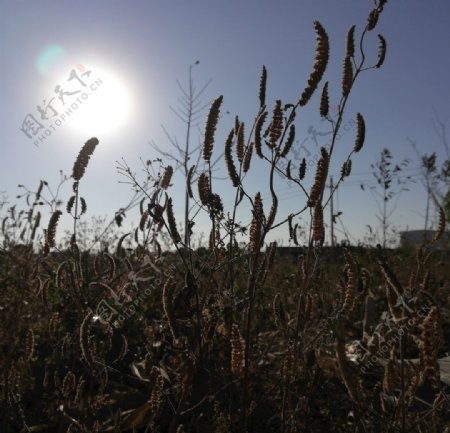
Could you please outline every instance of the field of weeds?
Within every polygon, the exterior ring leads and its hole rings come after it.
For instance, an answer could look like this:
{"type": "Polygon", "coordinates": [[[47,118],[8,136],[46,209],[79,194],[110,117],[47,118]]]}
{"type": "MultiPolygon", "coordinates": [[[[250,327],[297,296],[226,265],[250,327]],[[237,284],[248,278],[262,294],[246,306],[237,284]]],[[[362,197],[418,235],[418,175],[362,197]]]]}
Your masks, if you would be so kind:
{"type": "MultiPolygon", "coordinates": [[[[142,195],[137,231],[109,240],[107,249],[85,252],[78,242],[80,221],[86,211],[83,176],[100,140],[91,137],[80,150],[72,170],[73,194],[44,222],[40,201],[43,186],[28,195],[28,209],[9,208],[3,218],[0,257],[0,429],[2,433],[31,432],[91,433],[104,432],[353,432],[449,432],[449,359],[450,320],[449,253],[433,247],[445,233],[445,211],[440,207],[439,225],[433,238],[412,250],[391,250],[380,248],[326,247],[323,212],[330,199],[325,190],[330,163],[348,99],[360,73],[379,69],[385,60],[386,40],[374,32],[386,2],[380,0],[371,12],[359,37],[353,25],[348,31],[341,83],[336,86],[341,95],[337,118],[329,118],[329,82],[322,83],[329,59],[329,37],[318,20],[314,25],[317,36],[316,57],[306,86],[297,103],[266,102],[267,70],[263,68],[259,83],[259,107],[250,127],[236,117],[223,147],[215,138],[223,97],[216,97],[207,116],[201,157],[206,169],[191,167],[186,172],[186,196],[210,221],[208,247],[192,248],[195,215],[187,218],[184,233],[178,227],[171,198],[173,166],[162,164],[151,184],[144,187],[125,164],[121,171],[142,195]],[[319,115],[331,124],[334,132],[330,148],[322,148],[315,166],[309,171],[303,158],[294,174],[289,156],[295,137],[295,117],[316,91],[320,93],[319,115]],[[286,215],[280,214],[274,176],[282,176],[304,193],[304,201],[286,215]],[[222,152],[230,187],[236,195],[229,209],[214,189],[213,152],[222,152]],[[249,194],[245,178],[256,158],[266,165],[265,188],[271,198],[264,203],[262,191],[249,194]],[[295,248],[289,261],[275,242],[266,242],[269,233],[284,225],[295,248]],[[69,246],[60,247],[57,226],[63,213],[74,219],[69,246]],[[306,243],[299,242],[297,216],[310,219],[306,243]],[[365,53],[365,39],[375,36],[379,43],[379,54],[365,53]],[[252,206],[245,223],[237,215],[242,203],[252,206]],[[163,233],[170,241],[168,247],[159,242],[163,233]],[[238,243],[238,235],[247,237],[245,245],[238,243]]],[[[362,113],[355,113],[356,138],[345,159],[336,188],[351,174],[352,158],[363,149],[366,125],[362,113]]]]}

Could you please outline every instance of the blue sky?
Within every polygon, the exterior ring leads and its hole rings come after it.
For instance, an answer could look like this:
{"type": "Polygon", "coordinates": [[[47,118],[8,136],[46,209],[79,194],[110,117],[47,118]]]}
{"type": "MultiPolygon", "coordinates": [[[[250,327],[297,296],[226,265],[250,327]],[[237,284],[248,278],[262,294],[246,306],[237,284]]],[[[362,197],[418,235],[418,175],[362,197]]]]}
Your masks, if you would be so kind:
{"type": "MultiPolygon", "coordinates": [[[[181,141],[184,136],[184,127],[169,108],[179,106],[177,80],[186,85],[189,66],[199,59],[200,63],[192,70],[198,88],[212,79],[201,99],[207,103],[223,93],[222,117],[218,128],[216,151],[220,153],[227,133],[233,125],[236,114],[250,126],[258,107],[258,79],[263,64],[268,70],[268,104],[270,109],[275,99],[282,99],[283,103],[297,102],[309,75],[314,58],[315,36],[312,22],[319,20],[330,36],[331,54],[326,78],[330,83],[330,103],[337,103],[340,95],[341,70],[347,29],[354,23],[360,35],[373,2],[361,0],[226,0],[219,1],[193,0],[64,2],[58,1],[1,1],[0,5],[0,52],[3,66],[0,87],[2,101],[0,105],[2,148],[0,163],[0,191],[5,191],[13,203],[20,190],[16,186],[21,183],[34,190],[42,178],[56,189],[60,170],[70,175],[75,156],[85,140],[95,135],[100,141],[81,185],[91,215],[113,215],[131,196],[130,186],[117,183],[122,179],[116,170],[116,161],[123,157],[133,169],[140,171],[139,158],[151,159],[157,156],[149,143],[152,139],[161,148],[170,149],[161,124],[181,141]],[[91,80],[96,75],[106,83],[110,73],[117,77],[129,96],[130,110],[127,120],[112,133],[76,131],[67,122],[60,125],[37,147],[20,129],[27,114],[38,116],[36,107],[55,95],[54,90],[78,64],[78,72],[92,70],[91,80]]],[[[370,164],[375,162],[383,147],[389,147],[396,159],[411,158],[409,174],[418,182],[410,185],[410,191],[402,194],[391,222],[399,229],[422,228],[426,198],[417,169],[419,163],[407,139],[415,140],[421,153],[438,152],[438,165],[444,161],[445,152],[433,128],[433,111],[445,122],[450,119],[448,100],[450,93],[448,43],[450,39],[450,2],[439,0],[427,3],[419,0],[398,0],[388,2],[375,33],[368,38],[367,54],[376,63],[377,49],[376,33],[384,34],[388,48],[383,68],[365,72],[356,84],[347,108],[348,129],[339,142],[331,172],[337,174],[343,159],[353,146],[355,130],[352,121],[358,111],[364,114],[367,130],[365,147],[353,160],[353,175],[345,182],[335,199],[335,211],[343,212],[338,230],[346,229],[354,239],[363,239],[367,224],[377,227],[376,204],[370,193],[361,191],[359,183],[373,184],[370,164]]],[[[326,126],[319,120],[317,91],[306,109],[297,115],[299,143],[308,138],[309,127],[326,133],[326,126]]],[[[283,213],[302,206],[306,198],[294,188],[279,182],[283,213]]],[[[257,165],[256,172],[247,179],[249,191],[259,190],[264,174],[257,165]]],[[[172,190],[176,212],[182,212],[183,190],[176,181],[172,190]]],[[[88,110],[88,104],[106,96],[99,91],[79,106],[72,117],[88,110]]],[[[68,200],[71,186],[70,181],[60,189],[61,199],[68,200]]],[[[225,196],[230,193],[230,182],[216,183],[225,196]]],[[[309,150],[314,154],[319,150],[309,137],[309,150]]],[[[286,230],[274,233],[274,238],[286,239],[286,230]]],[[[130,215],[127,220],[137,225],[138,217],[130,215]]],[[[206,110],[198,125],[203,129],[206,110]]],[[[196,143],[198,135],[195,129],[192,139],[196,143]]],[[[313,172],[305,182],[309,186],[313,172]]],[[[110,104],[120,106],[120,100],[110,104]]]]}

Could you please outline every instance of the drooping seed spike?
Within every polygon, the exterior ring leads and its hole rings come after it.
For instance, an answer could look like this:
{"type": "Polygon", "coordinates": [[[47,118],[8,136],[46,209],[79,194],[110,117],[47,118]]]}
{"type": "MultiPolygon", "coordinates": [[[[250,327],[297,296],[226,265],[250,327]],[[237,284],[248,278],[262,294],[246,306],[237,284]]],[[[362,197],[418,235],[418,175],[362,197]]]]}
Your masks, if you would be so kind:
{"type": "Polygon", "coordinates": [[[304,159],[303,157],[299,168],[299,179],[302,180],[305,178],[306,172],[306,165],[307,165],[305,157],[304,159]]]}
{"type": "Polygon", "coordinates": [[[306,105],[314,92],[323,76],[327,66],[329,58],[329,41],[327,33],[321,24],[316,20],[314,24],[317,36],[316,43],[316,49],[315,64],[308,80],[308,83],[302,94],[299,102],[300,106],[306,105]]]}
{"type": "Polygon", "coordinates": [[[177,243],[181,242],[181,237],[178,231],[174,214],[173,209],[172,198],[169,198],[167,203],[167,207],[166,211],[168,220],[168,224],[171,237],[174,242],[177,243]]]}
{"type": "Polygon", "coordinates": [[[80,216],[86,213],[87,209],[87,205],[85,199],[82,197],[80,197],[80,201],[81,209],[80,216]]]}
{"type": "Polygon", "coordinates": [[[368,17],[366,29],[369,31],[373,30],[376,26],[378,22],[379,17],[379,13],[378,9],[373,9],[370,13],[368,17]]]}
{"type": "Polygon", "coordinates": [[[187,191],[189,198],[193,199],[192,182],[192,177],[194,173],[196,167],[195,163],[189,170],[186,181],[186,185],[187,191]]]}
{"type": "Polygon", "coordinates": [[[383,64],[385,60],[387,44],[385,39],[382,35],[378,34],[379,44],[379,48],[377,64],[375,66],[376,68],[380,68],[383,64]]]}
{"type": "Polygon", "coordinates": [[[234,134],[234,130],[232,129],[229,134],[225,143],[225,147],[224,156],[227,167],[228,173],[234,187],[238,186],[240,182],[238,173],[236,169],[232,155],[232,146],[234,134]]]}
{"type": "Polygon", "coordinates": [[[75,202],[76,195],[72,195],[69,199],[66,207],[67,213],[71,213],[71,211],[75,202]]]}
{"type": "Polygon", "coordinates": [[[320,114],[322,117],[326,117],[328,115],[329,111],[329,103],[328,84],[328,80],[324,85],[322,91],[320,102],[320,114]]]}
{"type": "Polygon", "coordinates": [[[355,143],[353,151],[356,153],[360,151],[362,149],[365,139],[365,122],[363,117],[361,113],[357,113],[357,131],[355,143]]]}
{"type": "Polygon", "coordinates": [[[293,124],[291,124],[288,137],[286,141],[286,143],[281,153],[281,157],[286,157],[288,154],[294,142],[295,136],[295,125],[293,124]]]}
{"type": "Polygon", "coordinates": [[[255,151],[257,155],[261,158],[263,158],[262,149],[262,136],[261,134],[263,125],[265,121],[268,114],[268,112],[264,111],[258,118],[255,125],[255,151]]]}

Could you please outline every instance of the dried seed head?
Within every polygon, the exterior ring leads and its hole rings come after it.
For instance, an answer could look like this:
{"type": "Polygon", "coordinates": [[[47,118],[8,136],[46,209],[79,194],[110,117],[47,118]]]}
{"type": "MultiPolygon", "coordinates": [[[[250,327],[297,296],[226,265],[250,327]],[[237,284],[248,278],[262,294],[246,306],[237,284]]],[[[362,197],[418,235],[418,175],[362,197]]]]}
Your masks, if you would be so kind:
{"type": "Polygon", "coordinates": [[[322,117],[326,117],[328,115],[329,111],[329,105],[328,84],[328,80],[324,85],[322,91],[320,103],[320,114],[322,117]]]}
{"type": "Polygon", "coordinates": [[[232,154],[232,147],[234,132],[233,128],[229,134],[225,143],[225,147],[224,156],[227,167],[228,173],[234,187],[238,186],[240,182],[239,176],[236,169],[233,159],[232,154]]]}
{"type": "Polygon", "coordinates": [[[395,362],[393,358],[391,357],[385,365],[383,383],[383,389],[386,394],[390,394],[394,391],[395,381],[395,362]]]}
{"type": "Polygon", "coordinates": [[[262,136],[261,134],[263,125],[265,121],[268,114],[265,110],[258,118],[255,125],[255,150],[257,155],[261,158],[263,158],[262,149],[262,136]]]}
{"type": "Polygon", "coordinates": [[[283,131],[283,115],[281,103],[281,100],[277,100],[274,107],[273,111],[272,120],[268,130],[269,132],[269,139],[268,143],[269,147],[274,148],[283,131]]]}
{"type": "Polygon", "coordinates": [[[282,367],[282,376],[286,383],[287,382],[288,382],[292,376],[294,363],[295,362],[294,349],[294,343],[293,345],[292,343],[288,345],[288,348],[285,354],[282,367]]]}
{"type": "Polygon", "coordinates": [[[193,199],[192,182],[192,177],[196,167],[196,165],[193,165],[189,170],[186,181],[186,185],[187,191],[189,198],[193,199]]]}
{"type": "Polygon", "coordinates": [[[83,398],[83,394],[85,385],[85,380],[81,377],[78,382],[75,394],[74,402],[79,406],[77,407],[81,407],[83,398]]]}
{"type": "Polygon", "coordinates": [[[355,143],[353,151],[356,153],[360,151],[362,149],[365,139],[365,122],[363,116],[359,113],[357,113],[357,131],[355,143]]]}
{"type": "Polygon", "coordinates": [[[329,160],[329,154],[323,146],[321,149],[321,156],[318,162],[315,177],[314,183],[311,189],[308,202],[308,206],[313,207],[321,196],[324,189],[327,177],[328,172],[329,160]]]}
{"type": "Polygon", "coordinates": [[[355,42],[354,37],[355,29],[355,25],[352,25],[349,29],[347,33],[346,40],[346,56],[352,58],[350,57],[354,57],[355,49],[355,42]]]}
{"type": "Polygon", "coordinates": [[[30,327],[27,332],[26,336],[25,345],[25,360],[29,361],[33,357],[35,344],[34,334],[32,329],[30,327]]]}
{"type": "Polygon", "coordinates": [[[299,179],[302,180],[305,178],[306,172],[306,159],[304,158],[303,157],[299,168],[299,179]]]}
{"type": "Polygon", "coordinates": [[[245,130],[245,126],[243,122],[240,122],[239,127],[237,133],[236,155],[240,162],[243,162],[245,143],[245,138],[244,134],[245,130]]]}
{"type": "Polygon", "coordinates": [[[151,394],[149,401],[150,410],[151,410],[153,414],[157,413],[161,405],[162,401],[162,393],[164,385],[164,377],[160,374],[159,374],[156,380],[153,388],[151,394]]]}
{"type": "Polygon", "coordinates": [[[378,22],[379,17],[379,13],[378,9],[373,9],[370,13],[368,17],[368,20],[366,28],[368,32],[369,31],[373,30],[376,26],[378,22]]]}
{"type": "Polygon", "coordinates": [[[265,106],[266,92],[267,72],[267,71],[264,65],[263,67],[260,78],[259,89],[259,94],[260,108],[261,108],[265,106]]]}
{"type": "Polygon", "coordinates": [[[52,215],[49,222],[47,230],[47,239],[46,239],[48,247],[54,247],[55,245],[55,240],[56,230],[59,218],[62,214],[61,210],[56,210],[52,215]]]}
{"type": "Polygon", "coordinates": [[[203,172],[199,175],[198,182],[198,188],[200,200],[203,205],[206,206],[209,204],[210,194],[210,189],[209,178],[207,174],[203,172]]]}
{"type": "Polygon", "coordinates": [[[329,42],[327,33],[320,23],[317,20],[314,24],[317,36],[316,43],[316,51],[315,64],[308,80],[308,83],[301,96],[299,104],[302,106],[306,105],[312,95],[317,87],[326,69],[329,57],[329,42]]]}
{"type": "Polygon", "coordinates": [[[434,236],[433,241],[435,242],[441,239],[445,232],[445,228],[446,222],[445,213],[444,209],[440,206],[439,207],[439,220],[437,229],[434,236]]]}
{"type": "Polygon", "coordinates": [[[83,357],[89,365],[92,365],[94,361],[93,356],[89,342],[89,326],[92,319],[93,315],[92,311],[89,311],[85,317],[80,327],[80,345],[83,357]]]}
{"type": "Polygon", "coordinates": [[[352,400],[356,401],[358,397],[358,390],[353,378],[349,369],[348,361],[345,349],[345,342],[343,338],[339,336],[335,344],[335,350],[338,367],[341,378],[347,389],[348,393],[352,400]]]}
{"type": "Polygon", "coordinates": [[[324,229],[323,212],[323,208],[321,202],[317,202],[314,208],[312,227],[313,228],[312,232],[312,240],[322,245],[324,241],[324,229]]]}
{"type": "Polygon", "coordinates": [[[210,159],[212,154],[214,142],[214,137],[220,113],[220,107],[223,100],[223,96],[219,96],[213,103],[210,109],[208,116],[204,137],[203,158],[206,162],[210,162],[210,159]]]}
{"type": "Polygon", "coordinates": [[[167,190],[170,185],[170,183],[173,173],[173,167],[169,165],[169,166],[166,167],[160,182],[160,185],[161,189],[166,190],[167,190]]]}
{"type": "Polygon", "coordinates": [[[387,46],[385,38],[382,35],[378,34],[379,44],[379,48],[377,64],[375,66],[376,68],[380,68],[383,64],[385,60],[386,50],[387,46]]]}
{"type": "Polygon", "coordinates": [[[120,361],[124,358],[128,351],[128,342],[125,336],[126,335],[121,334],[122,340],[121,348],[117,358],[113,363],[119,362],[120,361]]]}
{"type": "Polygon", "coordinates": [[[31,235],[31,240],[34,240],[35,238],[36,231],[40,224],[41,218],[41,213],[38,211],[35,217],[35,221],[33,227],[31,235]]]}
{"type": "Polygon", "coordinates": [[[144,231],[146,222],[147,222],[149,216],[149,212],[148,211],[144,211],[141,216],[141,218],[139,224],[139,229],[142,231],[144,231]]]}
{"type": "Polygon", "coordinates": [[[244,365],[244,355],[245,345],[240,333],[238,325],[234,323],[232,326],[231,339],[231,370],[232,374],[238,376],[242,373],[244,365]]]}
{"type": "Polygon", "coordinates": [[[283,157],[286,157],[288,154],[293,144],[295,137],[295,125],[293,124],[292,123],[289,130],[289,134],[284,147],[281,153],[282,158],[283,157]]]}
{"type": "Polygon", "coordinates": [[[291,162],[293,161],[289,160],[287,165],[286,168],[286,176],[288,179],[292,179],[291,170],[291,162]]]}
{"type": "Polygon", "coordinates": [[[249,147],[248,145],[245,152],[243,161],[242,170],[245,174],[246,173],[248,172],[250,168],[250,164],[253,151],[253,143],[250,143],[249,147]]]}
{"type": "Polygon", "coordinates": [[[80,151],[76,160],[73,167],[73,171],[72,175],[73,179],[77,182],[81,179],[85,172],[88,162],[96,147],[99,143],[98,139],[93,137],[86,142],[80,151]]]}
{"type": "Polygon", "coordinates": [[[167,207],[166,211],[167,215],[169,229],[173,242],[177,243],[181,242],[181,237],[178,231],[175,218],[173,211],[172,198],[169,198],[167,203],[167,207]]]}
{"type": "Polygon", "coordinates": [[[71,213],[72,208],[75,202],[75,200],[76,196],[74,195],[72,196],[71,196],[67,203],[66,209],[68,213],[71,213]]]}
{"type": "Polygon", "coordinates": [[[69,371],[65,376],[62,383],[62,392],[65,399],[67,400],[72,392],[75,388],[76,380],[76,378],[73,372],[69,371]]]}
{"type": "Polygon", "coordinates": [[[438,351],[441,340],[441,328],[438,309],[436,306],[432,306],[429,311],[422,324],[421,343],[421,358],[423,361],[423,374],[431,380],[433,386],[438,386],[440,377],[440,369],[438,361],[437,363],[438,355],[438,351]]]}
{"type": "Polygon", "coordinates": [[[284,328],[286,328],[286,317],[284,307],[282,302],[280,293],[277,293],[274,298],[272,308],[273,306],[273,311],[275,320],[278,326],[280,326],[284,328]]]}
{"type": "Polygon", "coordinates": [[[260,247],[260,243],[262,224],[264,217],[263,207],[260,193],[258,192],[255,197],[254,204],[253,216],[250,227],[249,236],[249,250],[253,253],[259,252],[260,247]]]}
{"type": "Polygon", "coordinates": [[[163,289],[162,298],[162,302],[165,315],[174,341],[177,341],[176,321],[173,313],[172,304],[171,300],[173,295],[173,277],[169,277],[165,283],[163,289]]]}
{"type": "Polygon", "coordinates": [[[352,61],[351,57],[347,56],[346,56],[344,60],[343,72],[342,87],[342,91],[343,97],[347,97],[350,92],[351,86],[352,88],[353,74],[353,68],[352,61]]]}
{"type": "Polygon", "coordinates": [[[80,216],[86,213],[87,209],[87,205],[85,199],[82,197],[80,197],[80,201],[81,209],[80,216]]]}
{"type": "Polygon", "coordinates": [[[341,176],[342,178],[347,177],[350,175],[352,166],[352,160],[349,159],[343,163],[341,170],[341,176]]]}
{"type": "Polygon", "coordinates": [[[346,270],[347,280],[345,288],[345,292],[344,301],[341,309],[342,313],[348,316],[351,314],[354,309],[355,303],[355,299],[357,284],[357,268],[355,260],[348,250],[345,248],[343,249],[346,265],[346,270]]]}

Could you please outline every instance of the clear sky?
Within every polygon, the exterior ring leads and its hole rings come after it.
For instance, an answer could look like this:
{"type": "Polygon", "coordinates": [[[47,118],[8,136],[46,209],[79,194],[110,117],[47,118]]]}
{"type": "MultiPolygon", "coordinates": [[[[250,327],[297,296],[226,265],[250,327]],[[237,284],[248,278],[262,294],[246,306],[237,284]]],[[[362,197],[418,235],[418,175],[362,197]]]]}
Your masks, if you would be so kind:
{"type": "MultiPolygon", "coordinates": [[[[0,191],[5,191],[12,202],[19,192],[18,183],[35,190],[41,179],[45,179],[56,189],[60,170],[69,175],[80,147],[90,136],[98,136],[100,143],[91,160],[81,187],[88,204],[89,215],[112,215],[127,202],[132,193],[129,186],[117,183],[122,179],[115,169],[117,160],[123,157],[133,169],[140,171],[139,156],[146,160],[158,156],[148,143],[154,140],[162,149],[171,149],[160,125],[182,142],[185,128],[169,107],[179,107],[177,79],[186,86],[189,66],[199,59],[200,63],[192,70],[197,88],[212,79],[201,99],[205,104],[223,93],[222,117],[217,132],[217,149],[219,153],[236,114],[250,126],[258,107],[258,79],[263,64],[268,70],[268,106],[278,97],[285,103],[296,103],[303,89],[313,64],[315,43],[314,21],[319,20],[330,36],[331,56],[326,78],[330,83],[331,104],[338,103],[346,32],[355,23],[358,36],[374,3],[369,0],[189,0],[128,1],[105,0],[90,2],[0,0],[0,52],[2,61],[0,114],[1,126],[0,191]],[[63,122],[52,123],[52,115],[64,113],[77,97],[81,100],[63,122]],[[39,125],[54,127],[45,139],[38,141],[44,130],[35,135],[31,127],[39,125]],[[100,111],[106,113],[106,123],[94,127],[91,121],[100,111]],[[47,120],[42,119],[38,109],[46,107],[47,120]],[[82,89],[90,91],[81,99],[82,89]]],[[[367,224],[377,227],[376,203],[367,189],[374,183],[370,168],[384,147],[390,148],[395,159],[411,158],[409,174],[417,181],[401,196],[392,220],[399,230],[423,227],[425,196],[418,172],[419,163],[407,138],[414,139],[421,153],[438,152],[438,165],[444,161],[445,152],[433,128],[433,111],[445,122],[450,119],[448,99],[450,94],[450,3],[446,0],[391,0],[387,5],[375,33],[368,38],[367,55],[377,62],[377,32],[387,39],[387,56],[383,68],[364,73],[356,84],[347,109],[348,128],[339,141],[331,172],[337,174],[344,157],[354,144],[355,129],[352,120],[359,111],[366,119],[366,142],[362,151],[353,159],[353,173],[336,196],[335,210],[343,213],[337,230],[347,229],[354,239],[363,239],[367,224]],[[360,189],[360,182],[366,183],[366,193],[360,189]]],[[[327,132],[327,125],[319,120],[317,91],[306,110],[298,114],[298,146],[304,141],[313,155],[326,141],[326,136],[318,136],[318,146],[307,131],[327,132]]],[[[278,183],[283,212],[305,201],[304,196],[284,183],[278,183]]],[[[176,213],[183,209],[183,188],[176,182],[172,190],[176,213]]],[[[251,191],[258,190],[264,171],[247,179],[251,191]]],[[[61,199],[67,200],[72,185],[69,181],[61,190],[61,199]]],[[[205,112],[199,123],[200,130],[204,127],[205,112]]],[[[222,188],[229,189],[230,181],[224,181],[222,188]]],[[[196,143],[198,135],[195,128],[192,139],[196,143]]],[[[284,231],[274,237],[286,238],[284,231]]]]}

